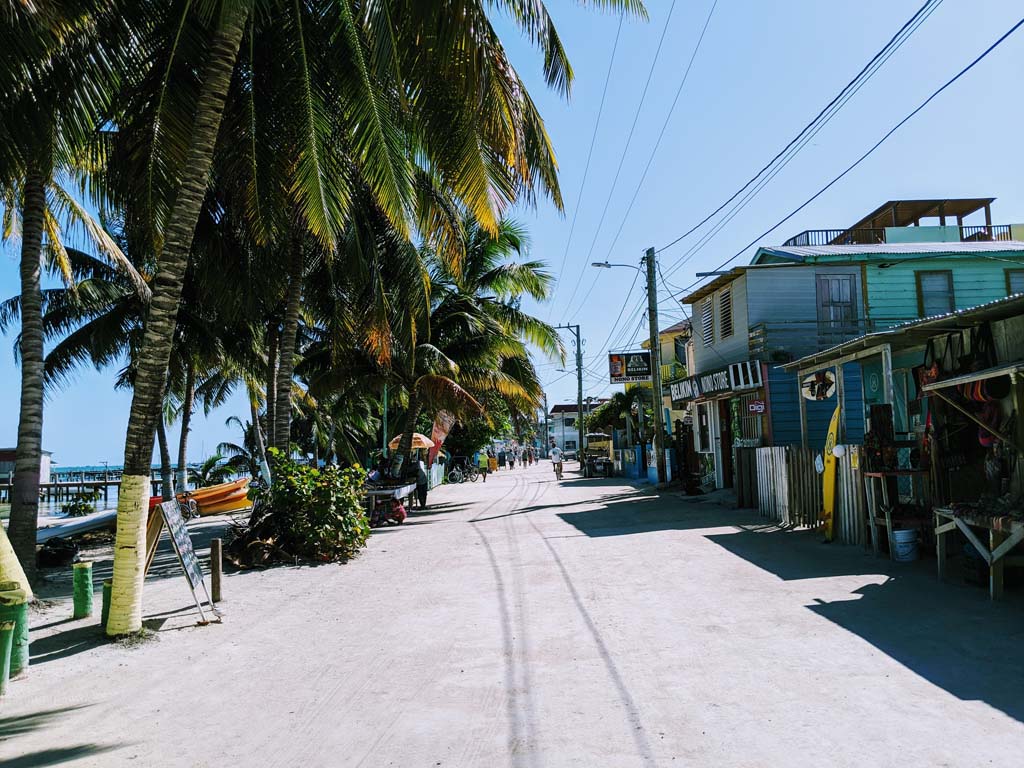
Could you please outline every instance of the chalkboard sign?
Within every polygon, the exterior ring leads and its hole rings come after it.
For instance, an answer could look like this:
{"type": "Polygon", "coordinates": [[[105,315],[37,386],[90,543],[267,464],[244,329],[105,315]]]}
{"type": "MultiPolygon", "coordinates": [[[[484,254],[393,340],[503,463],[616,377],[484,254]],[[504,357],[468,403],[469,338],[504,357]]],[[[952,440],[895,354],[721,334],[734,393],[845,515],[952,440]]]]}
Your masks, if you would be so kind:
{"type": "Polygon", "coordinates": [[[182,565],[183,569],[193,591],[199,586],[203,586],[203,572],[195,554],[189,534],[181,514],[179,504],[175,499],[159,505],[170,534],[172,543],[182,565]]]}

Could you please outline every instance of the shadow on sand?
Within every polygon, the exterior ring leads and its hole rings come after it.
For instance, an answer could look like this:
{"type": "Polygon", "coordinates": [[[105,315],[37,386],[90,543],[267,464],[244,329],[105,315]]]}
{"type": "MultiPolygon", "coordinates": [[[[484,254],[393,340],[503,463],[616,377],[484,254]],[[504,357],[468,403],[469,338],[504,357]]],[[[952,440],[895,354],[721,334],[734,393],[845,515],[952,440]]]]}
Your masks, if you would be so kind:
{"type": "Polygon", "coordinates": [[[588,537],[634,535],[663,530],[707,530],[706,539],[784,581],[850,576],[884,576],[884,583],[860,586],[847,599],[811,604],[808,609],[861,638],[911,671],[960,699],[981,701],[1024,723],[1024,677],[1014,663],[1024,642],[1024,594],[1010,591],[1003,602],[992,604],[984,590],[959,583],[940,583],[936,580],[934,558],[906,564],[877,558],[857,547],[822,543],[819,534],[805,530],[787,531],[747,510],[737,510],[714,504],[694,503],[672,496],[662,496],[655,504],[635,502],[650,500],[651,496],[634,496],[632,503],[615,494],[588,502],[599,508],[575,512],[559,512],[558,516],[588,537]]]}
{"type": "MultiPolygon", "coordinates": [[[[91,742],[65,747],[53,747],[28,753],[22,753],[12,758],[3,759],[2,765],[6,768],[42,768],[61,764],[110,752],[127,745],[98,745],[91,742]]],[[[14,738],[45,727],[52,721],[58,719],[63,720],[84,707],[63,707],[23,715],[0,718],[0,746],[5,746],[14,738]]]]}

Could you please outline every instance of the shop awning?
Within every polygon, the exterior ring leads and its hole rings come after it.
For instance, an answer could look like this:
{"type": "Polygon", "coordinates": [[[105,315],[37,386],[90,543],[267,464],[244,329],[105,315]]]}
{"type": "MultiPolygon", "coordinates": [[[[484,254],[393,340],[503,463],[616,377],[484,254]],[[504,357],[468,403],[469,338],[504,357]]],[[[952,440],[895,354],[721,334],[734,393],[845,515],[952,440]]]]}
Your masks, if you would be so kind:
{"type": "Polygon", "coordinates": [[[1024,370],[1024,360],[1013,363],[1001,365],[931,383],[921,387],[922,391],[932,391],[975,382],[1019,372],[1024,370]]]}

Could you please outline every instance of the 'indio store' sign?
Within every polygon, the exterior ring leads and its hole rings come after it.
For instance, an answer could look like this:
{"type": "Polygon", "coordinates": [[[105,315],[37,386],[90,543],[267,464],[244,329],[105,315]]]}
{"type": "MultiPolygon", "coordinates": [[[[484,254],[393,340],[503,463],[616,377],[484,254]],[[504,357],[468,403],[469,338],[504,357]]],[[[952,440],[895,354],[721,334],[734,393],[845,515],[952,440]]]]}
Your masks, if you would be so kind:
{"type": "Polygon", "coordinates": [[[742,362],[693,376],[674,383],[670,386],[670,392],[673,403],[689,401],[737,391],[755,389],[762,386],[760,364],[755,361],[742,362]]]}

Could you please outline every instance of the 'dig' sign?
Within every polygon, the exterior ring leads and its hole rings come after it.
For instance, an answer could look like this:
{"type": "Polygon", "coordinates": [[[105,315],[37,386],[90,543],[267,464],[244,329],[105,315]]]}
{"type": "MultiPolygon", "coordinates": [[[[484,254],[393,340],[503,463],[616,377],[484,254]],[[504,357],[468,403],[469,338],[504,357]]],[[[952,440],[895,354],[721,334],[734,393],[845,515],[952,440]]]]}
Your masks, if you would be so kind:
{"type": "Polygon", "coordinates": [[[651,355],[649,351],[635,351],[637,352],[614,353],[609,354],[609,371],[611,383],[642,382],[652,381],[651,360],[651,355]]]}

